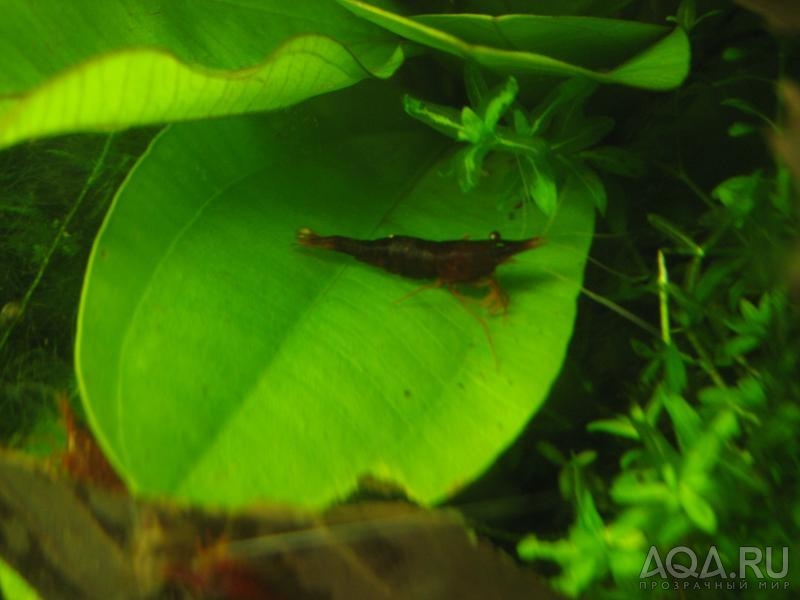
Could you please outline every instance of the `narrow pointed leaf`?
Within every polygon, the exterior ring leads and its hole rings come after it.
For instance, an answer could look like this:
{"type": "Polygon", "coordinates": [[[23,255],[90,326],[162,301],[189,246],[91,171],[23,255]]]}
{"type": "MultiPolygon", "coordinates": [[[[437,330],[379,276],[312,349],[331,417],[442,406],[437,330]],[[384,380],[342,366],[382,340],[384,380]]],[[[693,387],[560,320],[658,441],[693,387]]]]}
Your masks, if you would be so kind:
{"type": "Polygon", "coordinates": [[[582,193],[588,196],[592,201],[597,209],[601,214],[605,214],[607,203],[607,196],[604,184],[594,170],[585,166],[578,161],[569,158],[561,157],[560,163],[566,167],[566,171],[571,174],[582,188],[582,193]]]}
{"type": "Polygon", "coordinates": [[[403,99],[403,104],[406,114],[422,122],[447,136],[457,140],[465,136],[465,128],[462,122],[464,120],[463,113],[454,108],[420,100],[406,94],[403,99]]]}
{"type": "Polygon", "coordinates": [[[484,116],[484,120],[488,129],[495,130],[501,118],[513,103],[519,90],[518,82],[512,76],[506,80],[503,86],[497,93],[488,103],[484,116]]]}
{"type": "Polygon", "coordinates": [[[564,154],[570,154],[575,153],[595,145],[613,130],[614,126],[614,120],[607,117],[597,117],[589,119],[584,118],[576,119],[569,123],[567,131],[560,132],[559,138],[553,142],[553,149],[564,154]]]}
{"type": "Polygon", "coordinates": [[[581,78],[573,78],[565,81],[557,86],[541,100],[531,113],[533,134],[540,133],[547,129],[554,118],[564,109],[565,105],[570,113],[580,108],[583,102],[595,91],[597,84],[581,78]]]}
{"type": "Polygon", "coordinates": [[[715,533],[717,526],[717,520],[715,512],[708,502],[703,498],[690,486],[683,484],[679,487],[679,497],[682,506],[687,515],[695,525],[705,532],[711,534],[715,533]]]}
{"type": "Polygon", "coordinates": [[[528,186],[529,184],[529,191],[536,205],[545,215],[549,216],[554,214],[558,203],[558,192],[553,171],[547,154],[543,152],[534,157],[526,157],[526,163],[530,168],[528,186]]]}
{"type": "Polygon", "coordinates": [[[602,146],[582,151],[578,154],[578,158],[589,162],[599,169],[612,174],[633,178],[640,177],[645,174],[646,168],[643,159],[638,155],[630,151],[623,148],[612,146],[602,146]]]}
{"type": "Polygon", "coordinates": [[[686,400],[679,395],[662,391],[664,405],[669,414],[678,439],[679,446],[684,452],[691,448],[698,438],[701,430],[701,421],[699,416],[692,406],[687,403],[686,400]]]}

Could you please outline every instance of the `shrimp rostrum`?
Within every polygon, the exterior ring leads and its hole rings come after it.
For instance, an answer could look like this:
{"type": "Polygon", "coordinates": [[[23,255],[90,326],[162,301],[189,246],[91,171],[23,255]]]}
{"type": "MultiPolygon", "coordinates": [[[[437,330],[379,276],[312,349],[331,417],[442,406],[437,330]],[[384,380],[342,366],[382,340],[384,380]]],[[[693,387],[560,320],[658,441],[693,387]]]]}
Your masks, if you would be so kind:
{"type": "Polygon", "coordinates": [[[518,240],[503,240],[498,232],[491,233],[488,240],[462,240],[433,241],[405,235],[397,235],[371,240],[363,240],[335,235],[327,236],[319,235],[307,228],[301,228],[296,238],[300,244],[309,247],[326,249],[349,255],[358,260],[408,278],[433,281],[432,286],[445,286],[456,294],[454,286],[460,284],[490,287],[486,300],[490,309],[507,310],[508,298],[495,279],[495,269],[515,255],[543,244],[541,236],[518,240]]]}

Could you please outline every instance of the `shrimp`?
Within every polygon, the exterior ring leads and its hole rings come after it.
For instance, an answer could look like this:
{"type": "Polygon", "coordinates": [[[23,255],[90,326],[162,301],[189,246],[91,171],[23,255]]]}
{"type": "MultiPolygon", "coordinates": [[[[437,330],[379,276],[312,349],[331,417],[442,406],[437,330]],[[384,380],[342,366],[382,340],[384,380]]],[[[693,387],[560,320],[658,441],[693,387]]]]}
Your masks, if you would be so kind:
{"type": "Polygon", "coordinates": [[[490,290],[485,300],[489,307],[507,312],[508,297],[500,287],[494,275],[495,269],[515,255],[544,244],[543,238],[535,237],[519,240],[503,240],[498,232],[492,232],[487,240],[467,240],[432,241],[410,236],[398,235],[372,240],[361,240],[337,235],[321,236],[307,228],[298,230],[297,240],[301,245],[331,250],[349,255],[358,260],[411,279],[434,280],[432,286],[445,286],[456,295],[454,286],[458,284],[487,285],[490,290]]]}

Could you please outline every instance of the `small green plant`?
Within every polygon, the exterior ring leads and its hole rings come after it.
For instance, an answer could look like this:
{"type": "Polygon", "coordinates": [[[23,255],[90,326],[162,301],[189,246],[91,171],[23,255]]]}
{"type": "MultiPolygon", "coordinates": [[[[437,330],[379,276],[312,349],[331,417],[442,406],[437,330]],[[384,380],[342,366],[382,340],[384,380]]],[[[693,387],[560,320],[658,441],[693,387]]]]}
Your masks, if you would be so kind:
{"type": "MultiPolygon", "coordinates": [[[[658,251],[658,288],[662,319],[662,340],[646,348],[637,342],[638,353],[648,361],[642,369],[641,388],[653,390],[646,405],[635,403],[627,414],[588,423],[587,432],[626,439],[631,448],[619,458],[621,470],[609,483],[590,489],[586,482],[587,462],[576,459],[566,464],[564,472],[581,482],[561,491],[575,506],[576,520],[565,540],[553,542],[530,535],[519,544],[519,554],[528,560],[553,560],[563,567],[555,585],[570,596],[589,591],[600,596],[599,584],[612,576],[619,590],[651,592],[666,582],[652,578],[640,557],[656,547],[662,556],[676,546],[716,547],[722,565],[738,566],[739,547],[759,545],[792,548],[798,525],[798,488],[789,483],[775,461],[795,465],[800,455],[800,445],[785,436],[799,425],[798,386],[787,374],[796,367],[800,349],[789,339],[797,334],[796,308],[789,303],[785,281],[763,272],[764,257],[758,249],[766,230],[783,230],[785,198],[775,200],[781,177],[780,168],[770,177],[761,170],[728,178],[714,188],[710,195],[697,195],[709,205],[694,236],[706,238],[700,243],[678,226],[655,214],[648,221],[666,237],[669,253],[658,251]],[[770,512],[771,527],[764,529],[765,515],[746,507],[783,506],[779,512],[770,512]],[[614,509],[601,516],[592,497],[599,494],[614,509]],[[783,444],[779,456],[761,453],[783,444]],[[763,292],[763,279],[772,279],[771,287],[763,292]],[[675,265],[668,274],[666,255],[675,265]]],[[[797,575],[777,561],[771,570],[780,576],[768,584],[784,590],[797,584],[797,575]]],[[[770,238],[773,260],[779,259],[787,237],[770,238]]],[[[746,582],[736,584],[758,589],[763,574],[748,570],[746,582]]],[[[667,587],[686,585],[678,577],[667,587]]],[[[699,590],[707,590],[702,582],[690,581],[699,590]]],[[[710,573],[716,564],[701,566],[710,573]]]]}
{"type": "Polygon", "coordinates": [[[475,108],[465,107],[461,110],[425,102],[406,96],[403,103],[408,114],[458,141],[469,145],[454,158],[458,166],[459,180],[462,190],[469,192],[476,187],[483,171],[484,158],[492,151],[513,154],[517,159],[520,182],[539,210],[547,216],[552,216],[557,209],[559,190],[567,176],[572,176],[601,213],[605,213],[607,200],[605,188],[597,173],[585,163],[590,162],[612,173],[633,176],[641,174],[641,162],[635,155],[613,146],[595,147],[614,127],[614,121],[607,117],[585,117],[580,109],[597,86],[578,78],[561,84],[529,112],[514,103],[520,87],[513,76],[492,93],[488,90],[484,79],[472,70],[467,70],[467,89],[475,108]],[[510,122],[505,126],[501,122],[504,118],[510,122]]]}

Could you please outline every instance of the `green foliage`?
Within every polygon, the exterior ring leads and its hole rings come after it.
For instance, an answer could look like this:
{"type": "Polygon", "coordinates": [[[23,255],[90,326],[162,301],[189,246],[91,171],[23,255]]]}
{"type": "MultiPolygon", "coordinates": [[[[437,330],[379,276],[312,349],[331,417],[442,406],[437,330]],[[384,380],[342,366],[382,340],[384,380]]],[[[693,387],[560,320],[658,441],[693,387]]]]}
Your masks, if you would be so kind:
{"type": "MultiPolygon", "coordinates": [[[[534,3],[460,0],[433,3],[341,0],[314,7],[271,1],[244,4],[39,2],[11,0],[0,22],[0,251],[0,440],[30,449],[50,446],[55,390],[78,389],[91,426],[107,454],[136,492],[168,495],[201,504],[238,506],[266,498],[316,508],[352,494],[363,477],[389,480],[421,504],[444,502],[466,486],[465,499],[533,493],[539,503],[519,520],[474,519],[501,544],[513,537],[519,554],[568,596],[634,597],[649,549],[716,547],[725,565],[735,566],[740,546],[791,547],[800,539],[800,419],[797,208],[798,125],[775,99],[774,82],[798,77],[796,43],[775,41],[754,15],[723,1],[534,3]],[[433,239],[482,238],[495,229],[508,238],[543,234],[547,243],[497,270],[499,282],[511,298],[508,316],[489,315],[472,286],[413,294],[417,284],[333,254],[297,247],[294,236],[300,227],[363,239],[399,233],[433,239]],[[154,139],[152,131],[91,135],[146,124],[171,124],[154,139]],[[788,164],[776,165],[765,137],[788,164]],[[83,135],[22,143],[72,131],[83,135]]],[[[797,569],[784,580],[797,590],[797,569]]]]}
{"type": "Polygon", "coordinates": [[[623,149],[607,147],[588,150],[613,130],[614,121],[606,117],[586,118],[580,108],[596,87],[582,80],[570,80],[560,85],[527,115],[522,107],[514,105],[520,87],[512,76],[494,93],[484,93],[487,84],[473,70],[467,70],[467,84],[477,108],[465,107],[460,112],[455,108],[424,102],[409,96],[404,97],[404,107],[408,114],[455,140],[468,143],[468,147],[455,157],[461,189],[465,192],[475,190],[484,171],[484,159],[492,152],[507,153],[516,156],[520,184],[539,210],[546,216],[554,216],[558,203],[558,188],[568,180],[575,181],[600,212],[605,213],[607,202],[605,186],[595,172],[585,164],[592,161],[601,168],[617,174],[635,176],[641,174],[640,162],[623,149]],[[512,109],[510,123],[502,126],[501,121],[512,109]]]}
{"type": "MultiPolygon", "coordinates": [[[[574,504],[575,522],[565,539],[551,542],[531,534],[517,546],[523,559],[556,561],[563,569],[553,583],[568,595],[611,596],[598,585],[612,576],[619,590],[637,591],[645,553],[654,545],[664,556],[669,549],[683,544],[695,549],[702,560],[708,547],[714,544],[727,567],[738,567],[738,546],[757,545],[792,548],[798,533],[796,514],[800,489],[786,480],[786,468],[794,469],[800,454],[800,443],[787,437],[789,429],[796,432],[800,388],[794,376],[800,355],[796,340],[798,333],[797,307],[787,297],[785,276],[773,267],[781,262],[796,218],[784,211],[786,192],[781,168],[732,171],[706,194],[681,165],[660,165],[692,192],[695,200],[683,213],[672,210],[647,215],[649,224],[661,234],[666,256],[661,277],[662,340],[646,347],[636,341],[637,353],[644,358],[638,389],[653,389],[647,404],[635,402],[630,412],[588,423],[587,431],[620,439],[629,448],[620,458],[621,469],[605,483],[569,465],[563,470],[580,476],[582,483],[563,495],[574,504]],[[598,501],[607,509],[602,515],[595,510],[598,501]]],[[[758,117],[761,113],[749,100],[725,100],[724,104],[758,117]]],[[[790,569],[788,579],[778,583],[797,586],[797,572],[790,569]]],[[[753,577],[744,582],[751,591],[758,588],[759,580],[753,577]]],[[[697,95],[716,93],[713,87],[692,90],[697,95]]],[[[684,585],[678,578],[671,585],[684,585]]],[[[718,132],[731,131],[723,125],[718,132]]]]}
{"type": "MultiPolygon", "coordinates": [[[[74,341],[74,325],[86,261],[93,238],[113,195],[151,135],[148,130],[115,137],[101,136],[69,137],[45,141],[15,148],[0,155],[0,187],[3,191],[0,205],[0,262],[5,267],[0,273],[0,302],[3,306],[0,318],[0,441],[14,445],[22,442],[39,420],[54,414],[53,398],[56,392],[73,388],[72,348],[74,341]]],[[[33,443],[47,445],[48,440],[40,439],[33,443]]]]}

